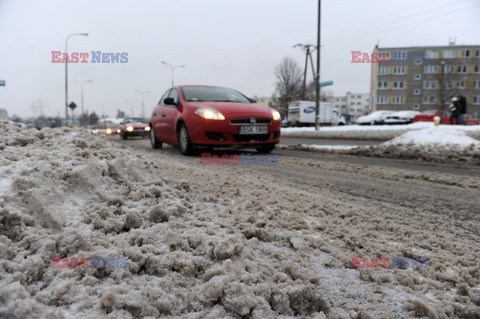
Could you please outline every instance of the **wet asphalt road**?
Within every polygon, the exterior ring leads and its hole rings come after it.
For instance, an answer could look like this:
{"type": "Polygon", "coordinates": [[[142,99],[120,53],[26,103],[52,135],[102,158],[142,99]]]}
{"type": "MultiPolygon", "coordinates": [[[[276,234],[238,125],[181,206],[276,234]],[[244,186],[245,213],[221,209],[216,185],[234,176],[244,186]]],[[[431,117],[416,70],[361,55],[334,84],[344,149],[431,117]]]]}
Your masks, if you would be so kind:
{"type": "MultiPolygon", "coordinates": [[[[334,162],[350,164],[363,165],[366,167],[375,167],[384,168],[403,169],[418,173],[426,173],[451,174],[461,176],[476,176],[480,177],[480,167],[466,166],[457,166],[441,164],[411,161],[365,157],[342,155],[293,150],[277,150],[273,150],[273,154],[290,158],[311,159],[327,162],[334,162]]],[[[334,139],[289,138],[282,138],[282,144],[306,144],[329,145],[361,145],[365,146],[378,144],[382,142],[374,141],[342,140],[334,139]]],[[[173,147],[165,144],[161,150],[152,150],[148,139],[134,138],[135,139],[122,140],[117,135],[109,138],[110,140],[128,145],[136,149],[162,152],[166,152],[173,156],[183,157],[177,147],[173,147]]],[[[218,150],[213,153],[220,154],[239,154],[247,152],[255,152],[255,150],[229,150],[218,150]]]]}

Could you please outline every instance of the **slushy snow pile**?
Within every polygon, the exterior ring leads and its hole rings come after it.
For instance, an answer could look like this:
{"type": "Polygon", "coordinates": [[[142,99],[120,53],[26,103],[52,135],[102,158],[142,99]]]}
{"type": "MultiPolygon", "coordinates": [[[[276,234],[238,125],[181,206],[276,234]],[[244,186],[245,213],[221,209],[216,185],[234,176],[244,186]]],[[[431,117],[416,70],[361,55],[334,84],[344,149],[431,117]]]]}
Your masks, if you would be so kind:
{"type": "Polygon", "coordinates": [[[480,314],[480,273],[478,235],[479,226],[476,193],[480,186],[477,179],[468,176],[457,180],[448,175],[422,174],[284,157],[278,166],[260,168],[201,166],[201,158],[185,158],[162,151],[135,149],[70,129],[23,130],[0,123],[0,293],[0,318],[262,318],[324,318],[339,319],[427,317],[431,319],[450,318],[477,318],[480,314]],[[351,269],[351,256],[381,256],[429,257],[428,269],[351,269]],[[98,256],[128,258],[128,268],[105,269],[97,268],[58,269],[51,267],[51,255],[65,258],[98,256]],[[449,202],[435,196],[446,192],[458,201],[449,202]],[[416,191],[398,192],[406,183],[416,191]],[[376,188],[389,191],[387,202],[376,188]],[[416,192],[426,192],[421,205],[416,192]]]}
{"type": "Polygon", "coordinates": [[[433,128],[440,130],[445,130],[450,131],[452,130],[464,132],[473,137],[480,139],[480,125],[464,126],[459,126],[441,125],[438,127],[434,127],[433,123],[425,122],[419,122],[405,125],[374,125],[370,126],[358,125],[351,125],[328,127],[321,127],[319,131],[315,131],[314,127],[294,128],[282,128],[282,136],[289,137],[318,138],[341,139],[364,140],[368,140],[387,141],[400,136],[408,132],[433,128]]]}
{"type": "Polygon", "coordinates": [[[336,153],[387,158],[419,160],[443,163],[452,163],[480,165],[480,141],[468,135],[477,132],[477,127],[456,126],[454,127],[448,126],[430,127],[411,130],[408,130],[401,135],[383,143],[371,146],[329,145],[321,145],[309,144],[280,146],[283,148],[312,151],[336,153]]]}
{"type": "MultiPolygon", "coordinates": [[[[256,318],[303,316],[330,310],[330,306],[322,297],[317,285],[319,279],[303,265],[290,263],[283,252],[270,253],[266,243],[261,249],[257,237],[268,242],[269,235],[259,223],[255,229],[232,229],[230,219],[235,217],[231,206],[217,202],[215,198],[192,192],[187,180],[170,180],[165,177],[170,169],[167,162],[161,167],[129,150],[99,138],[67,129],[23,130],[0,124],[0,186],[0,318],[72,318],[81,314],[82,318],[154,318],[192,314],[188,318],[213,318],[250,316],[256,318]],[[106,269],[98,268],[55,269],[51,267],[51,256],[87,258],[93,256],[128,258],[128,269],[106,269]]],[[[273,214],[275,210],[266,210],[261,214],[273,214]]]]}

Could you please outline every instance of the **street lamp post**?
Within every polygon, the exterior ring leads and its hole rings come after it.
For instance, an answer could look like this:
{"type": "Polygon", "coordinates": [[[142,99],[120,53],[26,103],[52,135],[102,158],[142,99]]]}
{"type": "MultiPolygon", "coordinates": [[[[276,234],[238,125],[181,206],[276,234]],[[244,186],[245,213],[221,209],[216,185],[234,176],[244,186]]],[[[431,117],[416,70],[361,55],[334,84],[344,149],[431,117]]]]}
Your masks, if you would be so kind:
{"type": "Polygon", "coordinates": [[[65,53],[67,54],[67,58],[65,60],[65,116],[66,126],[68,126],[68,65],[69,61],[68,54],[68,41],[70,37],[75,36],[88,36],[88,33],[73,33],[75,34],[70,34],[66,37],[65,42],[65,53]]]}
{"type": "Polygon", "coordinates": [[[135,100],[127,99],[125,100],[130,103],[131,103],[131,116],[134,117],[134,103],[136,102],[135,100]]]}
{"type": "Polygon", "coordinates": [[[83,127],[85,123],[84,118],[84,94],[83,87],[84,89],[84,84],[88,83],[92,83],[94,81],[90,80],[86,80],[82,82],[81,87],[81,114],[82,112],[81,119],[81,124],[83,127]]]}
{"type": "Polygon", "coordinates": [[[172,74],[172,87],[174,87],[174,70],[178,68],[184,68],[187,66],[183,65],[173,66],[168,63],[167,63],[163,61],[161,61],[161,63],[167,65],[169,67],[170,67],[172,74]]]}
{"type": "Polygon", "coordinates": [[[140,93],[141,97],[142,116],[142,118],[145,118],[144,105],[144,95],[150,93],[150,91],[141,91],[136,89],[135,92],[140,93]]]}

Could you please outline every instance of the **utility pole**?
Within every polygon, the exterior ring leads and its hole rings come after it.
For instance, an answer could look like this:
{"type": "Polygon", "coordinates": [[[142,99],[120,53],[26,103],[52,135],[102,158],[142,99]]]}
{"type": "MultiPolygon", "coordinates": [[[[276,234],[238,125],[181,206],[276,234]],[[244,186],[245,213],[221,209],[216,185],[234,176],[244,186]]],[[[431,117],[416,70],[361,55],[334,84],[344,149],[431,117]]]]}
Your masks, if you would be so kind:
{"type": "Polygon", "coordinates": [[[150,93],[150,91],[141,91],[136,89],[135,92],[139,93],[141,96],[141,102],[142,112],[141,114],[142,118],[145,118],[144,103],[144,95],[150,93]]]}
{"type": "Polygon", "coordinates": [[[314,80],[315,78],[315,73],[312,55],[312,52],[314,52],[316,48],[316,46],[309,44],[298,44],[294,46],[294,48],[299,47],[305,51],[306,55],[304,73],[303,88],[302,99],[305,99],[306,95],[307,77],[308,63],[310,58],[310,61],[312,69],[312,73],[314,80]]]}
{"type": "Polygon", "coordinates": [[[180,68],[184,68],[187,66],[183,65],[174,66],[164,61],[161,61],[161,63],[167,66],[171,69],[171,86],[174,87],[174,73],[175,69],[180,68]]]}
{"type": "Polygon", "coordinates": [[[317,38],[317,70],[315,78],[316,99],[315,122],[315,130],[319,130],[319,122],[318,120],[320,104],[320,98],[321,94],[320,85],[320,63],[321,41],[321,0],[318,0],[318,15],[317,38]]]}

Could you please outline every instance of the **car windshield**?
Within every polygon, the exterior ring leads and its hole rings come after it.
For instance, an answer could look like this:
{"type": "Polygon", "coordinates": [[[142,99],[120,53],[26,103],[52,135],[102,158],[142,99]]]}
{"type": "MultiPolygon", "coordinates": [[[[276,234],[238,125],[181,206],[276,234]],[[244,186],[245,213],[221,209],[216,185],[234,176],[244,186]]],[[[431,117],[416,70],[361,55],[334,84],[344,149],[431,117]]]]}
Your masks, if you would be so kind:
{"type": "Polygon", "coordinates": [[[124,124],[141,123],[146,123],[146,120],[142,118],[127,118],[124,120],[124,124]]]}
{"type": "Polygon", "coordinates": [[[424,113],[422,114],[430,115],[434,115],[436,112],[436,110],[428,110],[421,113],[424,113]]]}
{"type": "Polygon", "coordinates": [[[183,87],[182,90],[185,100],[191,102],[195,101],[222,102],[249,103],[252,103],[249,99],[237,91],[232,89],[216,87],[183,87]]]}

